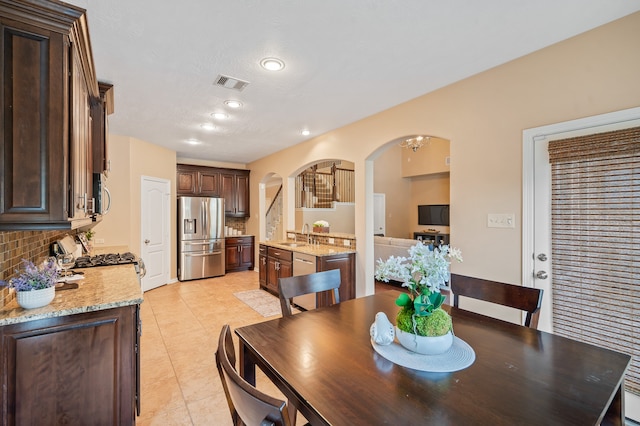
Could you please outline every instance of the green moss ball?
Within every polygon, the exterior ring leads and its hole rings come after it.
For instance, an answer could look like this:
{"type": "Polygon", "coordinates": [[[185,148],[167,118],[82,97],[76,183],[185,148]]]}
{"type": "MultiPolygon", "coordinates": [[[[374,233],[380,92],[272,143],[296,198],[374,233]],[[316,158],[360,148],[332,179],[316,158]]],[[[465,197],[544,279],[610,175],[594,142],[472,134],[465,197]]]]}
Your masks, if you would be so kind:
{"type": "MultiPolygon", "coordinates": [[[[452,322],[451,318],[447,312],[440,308],[437,308],[431,315],[427,316],[416,317],[416,330],[418,335],[423,336],[429,336],[433,337],[438,336],[442,336],[452,329],[452,322]]],[[[410,333],[414,333],[412,318],[415,310],[411,309],[403,308],[398,314],[396,318],[396,324],[399,329],[410,333]]]]}

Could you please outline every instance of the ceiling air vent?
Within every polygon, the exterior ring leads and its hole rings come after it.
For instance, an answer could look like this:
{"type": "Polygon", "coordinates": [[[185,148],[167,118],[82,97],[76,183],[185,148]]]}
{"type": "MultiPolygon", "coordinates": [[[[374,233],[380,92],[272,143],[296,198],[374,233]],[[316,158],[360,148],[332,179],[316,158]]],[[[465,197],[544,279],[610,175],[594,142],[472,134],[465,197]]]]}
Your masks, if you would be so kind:
{"type": "Polygon", "coordinates": [[[233,77],[222,75],[218,75],[215,80],[214,85],[221,86],[230,89],[241,91],[250,83],[233,77]]]}

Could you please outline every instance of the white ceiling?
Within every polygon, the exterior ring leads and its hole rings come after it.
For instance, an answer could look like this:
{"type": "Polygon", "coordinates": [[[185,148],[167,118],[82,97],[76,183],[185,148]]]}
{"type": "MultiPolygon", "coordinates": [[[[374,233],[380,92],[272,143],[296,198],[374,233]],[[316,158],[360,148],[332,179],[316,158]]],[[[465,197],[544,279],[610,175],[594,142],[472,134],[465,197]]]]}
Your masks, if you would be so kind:
{"type": "Polygon", "coordinates": [[[73,4],[87,9],[94,58],[99,80],[115,84],[115,112],[109,123],[111,133],[133,137],[175,150],[180,157],[229,162],[247,163],[373,114],[639,10],[640,1],[620,0],[316,0],[192,0],[170,1],[144,0],[71,0],[73,4]],[[240,92],[212,84],[219,73],[251,83],[240,92]],[[258,66],[261,58],[277,56],[286,62],[285,70],[269,73],[258,66]],[[207,133],[199,125],[216,121],[209,116],[215,111],[229,112],[229,120],[216,122],[218,129],[207,133]],[[239,111],[228,110],[223,102],[228,99],[239,99],[245,106],[239,111]],[[198,146],[185,143],[190,137],[202,141],[198,146]],[[310,136],[301,136],[303,127],[312,131],[310,136]]]}

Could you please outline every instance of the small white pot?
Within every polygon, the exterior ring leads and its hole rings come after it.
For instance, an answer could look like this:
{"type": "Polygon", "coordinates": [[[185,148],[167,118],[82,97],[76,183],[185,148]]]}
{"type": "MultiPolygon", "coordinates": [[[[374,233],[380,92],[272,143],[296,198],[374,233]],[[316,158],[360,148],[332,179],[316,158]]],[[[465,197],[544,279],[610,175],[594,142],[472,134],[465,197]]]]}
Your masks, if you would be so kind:
{"type": "Polygon", "coordinates": [[[38,290],[24,291],[20,291],[16,293],[17,302],[22,308],[26,309],[30,309],[42,307],[47,305],[54,299],[55,295],[55,285],[47,288],[38,290]]]}
{"type": "Polygon", "coordinates": [[[449,350],[453,343],[453,334],[450,330],[446,335],[436,337],[420,336],[410,333],[405,332],[396,327],[396,336],[402,346],[409,350],[420,354],[431,355],[438,355],[444,353],[449,350]]]}

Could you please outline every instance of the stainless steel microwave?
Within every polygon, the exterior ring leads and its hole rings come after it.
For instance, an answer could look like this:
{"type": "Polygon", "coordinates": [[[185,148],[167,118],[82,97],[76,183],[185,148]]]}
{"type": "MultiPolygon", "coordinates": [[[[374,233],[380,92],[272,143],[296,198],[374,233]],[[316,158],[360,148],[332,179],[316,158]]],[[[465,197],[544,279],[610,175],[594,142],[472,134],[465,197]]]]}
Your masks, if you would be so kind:
{"type": "Polygon", "coordinates": [[[93,173],[93,185],[94,207],[94,213],[100,215],[104,215],[108,213],[110,209],[111,205],[111,196],[109,191],[105,183],[105,178],[104,174],[100,173],[93,173]]]}

